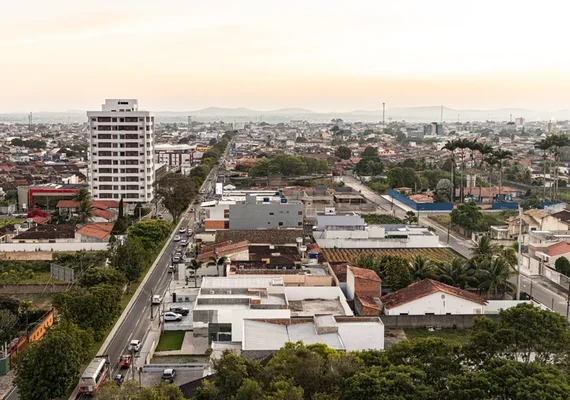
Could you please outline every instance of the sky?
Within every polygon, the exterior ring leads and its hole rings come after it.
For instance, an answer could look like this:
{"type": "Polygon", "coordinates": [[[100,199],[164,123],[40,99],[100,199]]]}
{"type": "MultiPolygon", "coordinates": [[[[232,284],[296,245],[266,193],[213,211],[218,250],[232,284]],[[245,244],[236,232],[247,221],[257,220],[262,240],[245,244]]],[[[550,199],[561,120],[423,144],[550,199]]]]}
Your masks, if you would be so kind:
{"type": "Polygon", "coordinates": [[[383,101],[390,107],[441,105],[461,109],[486,109],[516,107],[551,110],[567,108],[570,97],[570,54],[568,50],[570,2],[545,0],[538,2],[500,0],[459,1],[387,0],[284,0],[213,0],[209,1],[179,0],[24,0],[5,3],[0,14],[0,113],[38,111],[97,110],[106,98],[137,98],[141,109],[160,111],[184,111],[211,107],[244,107],[261,110],[298,107],[324,112],[381,109],[383,101]]]}

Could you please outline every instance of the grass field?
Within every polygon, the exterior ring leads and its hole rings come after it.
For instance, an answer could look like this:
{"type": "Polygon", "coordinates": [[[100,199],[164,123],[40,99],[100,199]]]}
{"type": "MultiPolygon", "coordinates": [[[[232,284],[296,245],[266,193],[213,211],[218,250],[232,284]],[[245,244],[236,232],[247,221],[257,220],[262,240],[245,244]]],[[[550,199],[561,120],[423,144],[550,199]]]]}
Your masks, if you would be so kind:
{"type": "Polygon", "coordinates": [[[164,331],[161,336],[158,344],[155,351],[161,351],[180,350],[182,346],[183,340],[184,342],[185,331],[164,331]]]}
{"type": "Polygon", "coordinates": [[[462,346],[468,342],[468,338],[471,332],[471,329],[447,329],[435,330],[431,332],[424,328],[416,328],[412,329],[403,329],[408,339],[420,338],[424,338],[435,337],[440,338],[451,344],[458,345],[462,346]]]}

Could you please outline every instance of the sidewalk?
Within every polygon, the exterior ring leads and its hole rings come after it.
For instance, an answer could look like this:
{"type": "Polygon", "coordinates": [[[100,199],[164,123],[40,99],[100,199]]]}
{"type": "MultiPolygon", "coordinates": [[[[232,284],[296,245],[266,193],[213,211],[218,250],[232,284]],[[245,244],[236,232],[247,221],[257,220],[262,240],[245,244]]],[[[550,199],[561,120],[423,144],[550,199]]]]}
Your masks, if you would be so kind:
{"type": "Polygon", "coordinates": [[[4,399],[10,394],[14,387],[13,380],[15,376],[14,371],[15,370],[10,370],[5,376],[1,376],[0,379],[0,399],[4,399]]]}

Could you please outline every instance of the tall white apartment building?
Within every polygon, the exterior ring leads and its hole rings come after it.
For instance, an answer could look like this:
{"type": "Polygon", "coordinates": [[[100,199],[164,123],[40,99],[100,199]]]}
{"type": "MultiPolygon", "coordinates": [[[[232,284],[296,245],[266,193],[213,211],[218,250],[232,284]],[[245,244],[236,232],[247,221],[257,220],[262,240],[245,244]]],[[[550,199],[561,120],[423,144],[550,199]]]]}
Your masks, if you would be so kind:
{"type": "Polygon", "coordinates": [[[90,130],[89,169],[88,177],[92,198],[96,200],[112,199],[117,200],[122,197],[125,203],[149,203],[154,197],[155,168],[154,161],[154,117],[149,111],[139,111],[137,99],[107,99],[103,105],[101,111],[91,111],[87,112],[90,130]]]}

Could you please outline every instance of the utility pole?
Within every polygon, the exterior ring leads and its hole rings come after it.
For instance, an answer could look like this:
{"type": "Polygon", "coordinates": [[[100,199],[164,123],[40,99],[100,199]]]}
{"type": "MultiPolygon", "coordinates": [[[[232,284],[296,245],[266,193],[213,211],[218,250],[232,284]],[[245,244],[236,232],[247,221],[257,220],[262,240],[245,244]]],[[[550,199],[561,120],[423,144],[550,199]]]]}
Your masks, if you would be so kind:
{"type": "MultiPolygon", "coordinates": [[[[522,261],[522,207],[519,206],[519,224],[518,247],[518,257],[517,280],[517,287],[516,300],[520,300],[520,279],[521,270],[520,272],[522,261]]],[[[569,292],[569,297],[570,295],[570,290],[569,292]]],[[[570,301],[570,296],[569,298],[569,303],[570,301]]]]}

